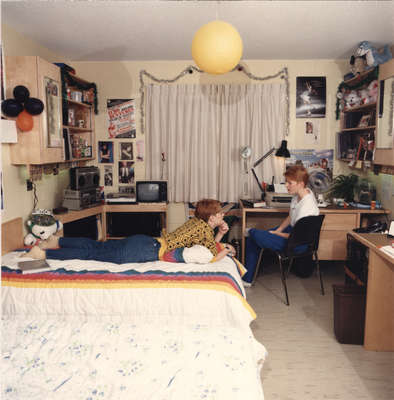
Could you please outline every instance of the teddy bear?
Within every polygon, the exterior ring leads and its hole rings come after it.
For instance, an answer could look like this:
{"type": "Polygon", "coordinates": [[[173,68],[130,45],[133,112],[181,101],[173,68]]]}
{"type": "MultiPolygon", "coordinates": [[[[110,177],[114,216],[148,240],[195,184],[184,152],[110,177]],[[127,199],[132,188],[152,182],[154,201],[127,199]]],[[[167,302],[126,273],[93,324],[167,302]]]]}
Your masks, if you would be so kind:
{"type": "Polygon", "coordinates": [[[359,89],[358,94],[359,96],[361,100],[360,99],[360,103],[361,105],[368,104],[370,101],[369,92],[367,88],[364,88],[360,90],[359,89]]]}
{"type": "Polygon", "coordinates": [[[362,41],[359,46],[356,52],[357,56],[366,56],[366,62],[369,67],[375,67],[380,64],[382,64],[388,61],[392,58],[392,54],[390,49],[387,44],[383,47],[383,51],[379,52],[376,48],[372,46],[370,42],[366,41],[362,41]]]}
{"type": "Polygon", "coordinates": [[[374,80],[369,84],[367,89],[369,98],[369,102],[372,103],[376,102],[378,97],[378,93],[379,85],[377,80],[374,80]]]}
{"type": "Polygon", "coordinates": [[[358,94],[356,90],[352,90],[344,96],[344,99],[346,108],[351,108],[359,105],[361,101],[361,99],[358,94]]]}
{"type": "Polygon", "coordinates": [[[27,223],[26,222],[29,232],[24,239],[24,244],[27,246],[33,246],[37,245],[42,240],[47,240],[51,236],[63,228],[63,224],[59,221],[55,219],[52,213],[48,210],[43,209],[39,209],[33,211],[27,223]]]}
{"type": "Polygon", "coordinates": [[[351,71],[354,76],[358,75],[364,72],[365,71],[367,66],[366,59],[365,55],[363,56],[351,56],[350,63],[351,67],[351,71]]]}

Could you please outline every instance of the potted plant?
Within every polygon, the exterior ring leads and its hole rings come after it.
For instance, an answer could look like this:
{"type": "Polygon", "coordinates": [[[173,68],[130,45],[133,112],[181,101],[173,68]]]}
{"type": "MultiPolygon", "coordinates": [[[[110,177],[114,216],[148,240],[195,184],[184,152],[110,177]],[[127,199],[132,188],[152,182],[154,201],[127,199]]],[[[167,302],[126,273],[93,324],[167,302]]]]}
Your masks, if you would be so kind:
{"type": "Polygon", "coordinates": [[[345,202],[350,202],[354,201],[354,194],[358,181],[358,176],[354,174],[344,175],[342,174],[335,177],[331,185],[329,192],[330,197],[335,198],[339,198],[344,199],[345,202]]]}

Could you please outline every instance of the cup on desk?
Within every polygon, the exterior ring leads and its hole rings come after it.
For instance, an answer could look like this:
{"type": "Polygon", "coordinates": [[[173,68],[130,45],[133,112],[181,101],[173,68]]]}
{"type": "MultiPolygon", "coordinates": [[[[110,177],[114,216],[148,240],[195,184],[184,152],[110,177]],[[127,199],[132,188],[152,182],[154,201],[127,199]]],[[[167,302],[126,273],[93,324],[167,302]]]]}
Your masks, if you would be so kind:
{"type": "Polygon", "coordinates": [[[371,210],[375,210],[376,208],[376,201],[372,200],[370,206],[371,210]]]}

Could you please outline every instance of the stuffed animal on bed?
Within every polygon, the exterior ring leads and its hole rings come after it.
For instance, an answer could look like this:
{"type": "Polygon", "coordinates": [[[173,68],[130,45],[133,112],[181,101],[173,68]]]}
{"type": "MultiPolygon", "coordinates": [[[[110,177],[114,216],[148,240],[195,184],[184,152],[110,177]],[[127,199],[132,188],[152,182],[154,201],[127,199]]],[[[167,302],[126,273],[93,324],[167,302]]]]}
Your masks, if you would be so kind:
{"type": "Polygon", "coordinates": [[[42,240],[46,240],[57,232],[62,229],[63,225],[60,221],[56,220],[53,215],[49,210],[40,209],[32,212],[31,216],[27,222],[27,225],[29,232],[24,239],[24,244],[27,246],[33,246],[37,245],[42,240]]]}
{"type": "Polygon", "coordinates": [[[385,45],[382,52],[380,52],[367,41],[364,41],[360,43],[358,48],[356,52],[357,56],[366,56],[366,62],[369,67],[375,67],[380,64],[382,64],[388,61],[392,58],[392,54],[390,49],[388,45],[385,45]]]}

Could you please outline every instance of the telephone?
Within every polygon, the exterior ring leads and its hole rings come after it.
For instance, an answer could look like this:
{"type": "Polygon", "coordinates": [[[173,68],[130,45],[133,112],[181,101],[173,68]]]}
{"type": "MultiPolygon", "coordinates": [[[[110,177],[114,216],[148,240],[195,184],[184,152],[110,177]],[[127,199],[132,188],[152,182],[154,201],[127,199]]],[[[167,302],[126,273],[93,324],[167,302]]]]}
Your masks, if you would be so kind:
{"type": "Polygon", "coordinates": [[[365,227],[361,227],[359,228],[353,229],[354,232],[359,233],[376,233],[385,232],[387,229],[387,225],[385,222],[381,222],[379,221],[377,222],[365,227]]]}

